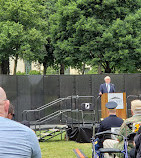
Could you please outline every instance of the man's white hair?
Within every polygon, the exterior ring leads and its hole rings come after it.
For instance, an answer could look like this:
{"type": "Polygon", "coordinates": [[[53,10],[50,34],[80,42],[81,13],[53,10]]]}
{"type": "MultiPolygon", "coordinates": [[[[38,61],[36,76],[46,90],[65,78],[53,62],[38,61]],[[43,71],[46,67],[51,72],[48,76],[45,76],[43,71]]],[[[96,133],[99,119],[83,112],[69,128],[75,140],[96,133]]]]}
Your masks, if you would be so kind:
{"type": "Polygon", "coordinates": [[[132,110],[134,114],[141,113],[141,100],[133,100],[131,103],[131,110],[132,110]]]}
{"type": "Polygon", "coordinates": [[[104,79],[104,80],[108,79],[112,79],[108,76],[107,75],[104,79]]]}

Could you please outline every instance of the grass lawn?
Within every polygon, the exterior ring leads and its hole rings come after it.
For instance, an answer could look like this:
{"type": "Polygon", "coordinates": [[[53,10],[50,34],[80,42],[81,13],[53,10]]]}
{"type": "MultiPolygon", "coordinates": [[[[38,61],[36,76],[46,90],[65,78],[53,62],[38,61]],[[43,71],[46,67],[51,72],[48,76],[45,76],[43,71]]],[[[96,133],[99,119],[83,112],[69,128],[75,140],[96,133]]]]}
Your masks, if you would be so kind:
{"type": "Polygon", "coordinates": [[[74,149],[78,148],[82,150],[88,158],[91,158],[92,152],[91,147],[92,149],[92,147],[91,143],[77,143],[73,141],[65,141],[64,138],[65,137],[63,134],[63,138],[62,142],[60,136],[58,136],[52,140],[51,140],[47,142],[40,142],[40,145],[42,154],[42,158],[75,158],[76,156],[73,150],[74,149]]]}

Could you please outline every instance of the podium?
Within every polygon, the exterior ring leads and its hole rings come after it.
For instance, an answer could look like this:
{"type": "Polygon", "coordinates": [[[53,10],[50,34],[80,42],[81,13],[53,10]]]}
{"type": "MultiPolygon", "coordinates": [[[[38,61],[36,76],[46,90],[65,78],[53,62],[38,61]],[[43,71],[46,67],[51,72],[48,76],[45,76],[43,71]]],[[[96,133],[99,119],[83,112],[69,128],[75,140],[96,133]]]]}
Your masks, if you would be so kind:
{"type": "Polygon", "coordinates": [[[126,94],[125,92],[123,93],[104,93],[101,97],[101,115],[102,119],[103,119],[109,116],[108,111],[108,110],[105,105],[106,105],[107,102],[111,101],[115,101],[118,105],[116,109],[116,115],[121,118],[124,119],[128,118],[127,117],[126,110],[126,94]]]}

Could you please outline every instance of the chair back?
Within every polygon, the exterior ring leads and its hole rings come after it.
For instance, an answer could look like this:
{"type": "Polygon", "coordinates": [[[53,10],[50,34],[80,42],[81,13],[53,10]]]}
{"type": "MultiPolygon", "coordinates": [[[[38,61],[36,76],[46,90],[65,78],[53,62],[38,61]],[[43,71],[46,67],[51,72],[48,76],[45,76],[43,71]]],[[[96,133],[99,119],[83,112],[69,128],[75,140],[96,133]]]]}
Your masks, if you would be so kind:
{"type": "MultiPolygon", "coordinates": [[[[112,127],[111,130],[112,134],[113,133],[119,134],[120,132],[120,127],[112,127]]],[[[115,135],[111,135],[111,139],[116,140],[117,140],[117,137],[115,135]]]]}

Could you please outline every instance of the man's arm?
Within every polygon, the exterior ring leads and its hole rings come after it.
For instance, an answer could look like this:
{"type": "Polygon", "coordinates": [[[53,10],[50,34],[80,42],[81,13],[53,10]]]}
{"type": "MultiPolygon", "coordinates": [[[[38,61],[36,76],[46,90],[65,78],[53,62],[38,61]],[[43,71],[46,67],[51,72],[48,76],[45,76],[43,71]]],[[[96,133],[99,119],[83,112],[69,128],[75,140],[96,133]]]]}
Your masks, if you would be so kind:
{"type": "Polygon", "coordinates": [[[31,158],[41,158],[41,152],[38,140],[36,134],[31,130],[30,129],[29,136],[29,140],[31,144],[32,154],[31,158]]]}
{"type": "Polygon", "coordinates": [[[103,91],[102,84],[100,86],[99,93],[100,97],[103,93],[103,91]]]}
{"type": "Polygon", "coordinates": [[[103,124],[101,120],[100,127],[98,129],[98,133],[101,132],[103,132],[103,124]]]}
{"type": "MultiPolygon", "coordinates": [[[[119,135],[120,134],[124,136],[126,137],[133,131],[129,128],[128,124],[130,124],[125,120],[122,125],[120,129],[119,135]]],[[[123,139],[123,137],[119,136],[118,139],[120,143],[123,139]]]]}

